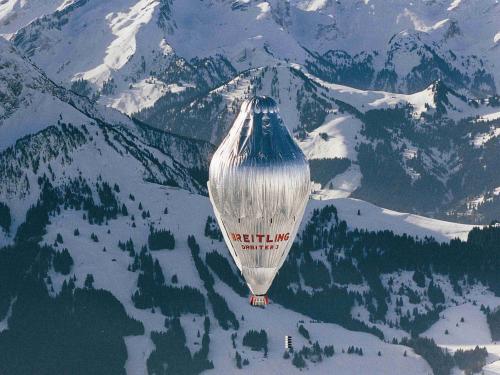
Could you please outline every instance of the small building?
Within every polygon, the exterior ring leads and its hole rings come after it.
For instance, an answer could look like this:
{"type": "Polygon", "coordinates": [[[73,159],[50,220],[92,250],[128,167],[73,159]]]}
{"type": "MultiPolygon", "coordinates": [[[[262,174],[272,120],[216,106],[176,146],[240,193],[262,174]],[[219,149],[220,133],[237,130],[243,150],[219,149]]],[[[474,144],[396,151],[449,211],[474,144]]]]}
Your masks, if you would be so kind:
{"type": "Polygon", "coordinates": [[[290,351],[293,350],[292,341],[292,336],[287,336],[289,335],[285,336],[285,349],[290,351]]]}

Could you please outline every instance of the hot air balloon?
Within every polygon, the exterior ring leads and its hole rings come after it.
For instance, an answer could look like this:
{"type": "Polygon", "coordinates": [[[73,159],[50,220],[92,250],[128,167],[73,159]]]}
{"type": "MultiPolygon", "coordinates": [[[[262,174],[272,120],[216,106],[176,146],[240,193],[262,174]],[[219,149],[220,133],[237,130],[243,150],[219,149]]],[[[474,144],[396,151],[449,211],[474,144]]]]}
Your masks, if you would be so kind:
{"type": "Polygon", "coordinates": [[[253,305],[266,305],[268,301],[267,292],[278,271],[283,264],[293,243],[311,191],[310,171],[307,160],[283,123],[275,101],[268,97],[255,97],[244,102],[237,117],[228,134],[214,154],[210,165],[208,187],[210,199],[219,225],[227,245],[236,265],[243,275],[252,294],[249,301],[253,305]]]}

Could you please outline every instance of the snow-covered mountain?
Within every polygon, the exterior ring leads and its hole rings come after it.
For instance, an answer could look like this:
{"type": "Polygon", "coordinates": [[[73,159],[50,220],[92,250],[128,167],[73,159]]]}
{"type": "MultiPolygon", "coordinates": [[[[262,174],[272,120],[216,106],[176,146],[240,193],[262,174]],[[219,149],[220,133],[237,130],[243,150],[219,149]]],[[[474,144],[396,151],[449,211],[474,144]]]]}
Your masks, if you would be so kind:
{"type": "Polygon", "coordinates": [[[304,67],[294,64],[284,64],[274,67],[258,68],[246,71],[230,81],[200,96],[180,102],[172,96],[164,96],[153,106],[135,115],[139,118],[173,132],[205,140],[218,144],[234,119],[243,100],[254,94],[270,95],[278,100],[284,122],[299,140],[302,148],[310,160],[315,181],[321,184],[318,188],[323,196],[356,196],[385,207],[462,221],[486,223],[498,218],[498,188],[500,184],[497,161],[500,150],[498,96],[493,96],[483,99],[476,99],[460,94],[440,80],[419,92],[411,94],[400,94],[381,91],[367,91],[327,82],[307,72],[304,67]],[[392,186],[387,186],[387,181],[392,181],[392,186]]]}
{"type": "Polygon", "coordinates": [[[473,2],[447,1],[282,1],[187,1],[157,0],[99,2],[81,0],[41,4],[35,1],[4,3],[0,31],[55,82],[104,105],[113,107],[155,127],[217,144],[222,138],[242,99],[258,92],[278,97],[287,125],[293,130],[311,159],[346,158],[339,161],[318,161],[313,164],[326,196],[353,195],[386,207],[449,219],[483,224],[498,219],[500,181],[497,173],[498,147],[498,80],[500,6],[494,1],[473,2]],[[385,189],[386,178],[397,179],[397,189],[385,189]],[[371,155],[378,148],[376,161],[371,155]]]}
{"type": "Polygon", "coordinates": [[[189,62],[193,59],[216,59],[223,55],[237,71],[260,66],[269,66],[286,60],[305,65],[322,78],[364,88],[374,88],[402,92],[420,91],[439,78],[477,93],[492,94],[496,92],[495,82],[500,81],[495,65],[499,60],[497,22],[500,10],[496,1],[473,2],[425,1],[410,3],[406,1],[360,1],[352,2],[330,1],[251,1],[195,1],[150,0],[109,2],[79,1],[61,1],[56,12],[49,14],[50,4],[40,9],[37,1],[18,2],[13,0],[4,5],[3,32],[13,32],[8,19],[21,19],[16,23],[20,28],[12,39],[51,76],[65,82],[84,78],[101,90],[104,83],[113,78],[115,82],[137,84],[143,79],[160,76],[173,56],[178,56],[189,62]],[[21,20],[28,21],[29,14],[35,21],[25,27],[21,20]]]}
{"type": "Polygon", "coordinates": [[[214,148],[209,144],[161,132],[134,121],[115,110],[95,106],[88,99],[56,85],[41,71],[19,55],[15,49],[5,40],[0,40],[1,54],[0,86],[2,95],[0,125],[2,180],[1,188],[3,200],[14,202],[13,228],[23,221],[26,209],[39,197],[41,185],[36,182],[41,176],[48,176],[54,185],[64,186],[82,178],[92,185],[117,165],[126,165],[130,172],[121,174],[122,183],[134,183],[132,176],[135,172],[136,182],[146,180],[166,185],[177,186],[198,193],[206,192],[203,175],[206,174],[208,157],[214,148]]]}
{"type": "Polygon", "coordinates": [[[0,40],[0,352],[7,354],[0,363],[0,373],[120,373],[135,374],[190,373],[295,373],[404,374],[499,373],[499,228],[493,225],[482,228],[428,218],[416,213],[487,223],[499,216],[499,103],[495,84],[498,80],[498,6],[495,2],[437,1],[329,1],[176,0],[62,1],[11,0],[0,3],[0,31],[9,41],[0,40]],[[270,292],[271,305],[262,310],[250,307],[246,299],[247,291],[221,239],[206,192],[207,165],[211,154],[226,132],[244,99],[256,93],[271,95],[278,101],[283,119],[310,160],[315,187],[295,246],[270,292]],[[284,335],[292,335],[295,352],[284,355],[284,335]]]}

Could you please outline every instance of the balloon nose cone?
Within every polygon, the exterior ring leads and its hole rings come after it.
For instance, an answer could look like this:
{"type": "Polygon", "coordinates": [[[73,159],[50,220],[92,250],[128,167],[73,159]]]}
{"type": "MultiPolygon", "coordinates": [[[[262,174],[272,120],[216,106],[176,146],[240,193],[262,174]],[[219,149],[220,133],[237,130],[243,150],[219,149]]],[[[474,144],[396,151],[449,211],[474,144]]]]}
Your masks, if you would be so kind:
{"type": "Polygon", "coordinates": [[[277,104],[272,98],[265,96],[256,96],[250,100],[250,105],[253,112],[257,114],[264,113],[276,113],[278,112],[278,108],[277,104]]]}

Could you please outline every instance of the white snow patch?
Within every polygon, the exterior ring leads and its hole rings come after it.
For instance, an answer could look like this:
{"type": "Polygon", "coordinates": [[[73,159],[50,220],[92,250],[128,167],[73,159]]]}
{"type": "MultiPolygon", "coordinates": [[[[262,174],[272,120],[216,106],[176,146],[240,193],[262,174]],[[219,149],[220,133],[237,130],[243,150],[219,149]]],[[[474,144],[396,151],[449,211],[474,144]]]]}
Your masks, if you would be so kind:
{"type": "Polygon", "coordinates": [[[410,235],[422,238],[426,236],[432,236],[438,241],[444,242],[456,238],[466,240],[469,232],[475,226],[444,221],[425,217],[418,215],[398,212],[391,210],[382,208],[361,200],[350,198],[338,198],[329,200],[312,200],[308,206],[307,212],[311,212],[312,209],[321,207],[327,204],[332,204],[337,208],[340,219],[345,220],[349,227],[371,230],[375,231],[387,229],[391,230],[398,234],[402,234],[406,233],[410,235]],[[359,208],[361,215],[356,215],[359,208]]]}
{"type": "Polygon", "coordinates": [[[126,12],[110,13],[106,17],[113,35],[117,38],[107,47],[105,56],[102,63],[91,70],[75,74],[74,80],[81,78],[95,82],[104,82],[109,76],[111,70],[119,70],[129,61],[136,51],[136,36],[142,26],[148,24],[152,17],[155,8],[159,3],[158,1],[146,0],[140,0],[126,12]]]}
{"type": "Polygon", "coordinates": [[[479,310],[479,306],[475,306],[471,303],[466,303],[461,305],[448,308],[441,313],[441,319],[425,332],[421,335],[433,338],[438,345],[448,346],[449,345],[478,345],[483,346],[492,342],[485,314],[479,310]],[[463,317],[465,322],[460,322],[463,317]],[[444,333],[448,330],[448,334],[444,333]]]}
{"type": "Polygon", "coordinates": [[[146,335],[140,336],[129,336],[124,338],[127,349],[127,360],[125,364],[126,373],[131,375],[138,374],[148,374],[147,367],[146,363],[151,353],[155,348],[154,344],[148,335],[144,334],[146,335]]]}
{"type": "Polygon", "coordinates": [[[164,38],[160,42],[159,47],[166,57],[167,56],[171,55],[174,51],[173,49],[164,38]]]}
{"type": "Polygon", "coordinates": [[[352,160],[357,160],[357,153],[355,149],[357,141],[355,138],[359,135],[362,125],[360,120],[351,115],[347,114],[334,113],[328,116],[324,124],[313,131],[309,133],[308,137],[304,140],[298,143],[308,159],[336,158],[348,158],[352,160]],[[327,139],[324,139],[325,135],[327,139]]]}
{"type": "Polygon", "coordinates": [[[494,113],[485,114],[480,116],[477,120],[477,122],[493,121],[500,118],[500,112],[492,112],[494,113]]]}
{"type": "Polygon", "coordinates": [[[140,81],[130,86],[129,88],[119,92],[119,94],[102,97],[99,103],[109,106],[129,115],[137,112],[145,108],[153,106],[155,102],[168,92],[177,93],[185,90],[185,87],[174,84],[168,85],[154,78],[149,78],[140,81]]]}
{"type": "Polygon", "coordinates": [[[323,200],[327,200],[339,198],[347,198],[361,185],[361,181],[362,175],[358,165],[353,163],[345,172],[336,176],[328,183],[326,185],[325,189],[319,190],[313,195],[316,199],[323,200]]]}
{"type": "Polygon", "coordinates": [[[12,314],[12,308],[17,298],[16,296],[10,303],[7,313],[3,320],[0,321],[0,332],[2,332],[8,329],[8,321],[12,314]]]}
{"type": "Polygon", "coordinates": [[[421,335],[433,338],[438,345],[448,350],[452,353],[459,349],[466,350],[472,350],[477,346],[486,348],[488,352],[487,364],[483,369],[483,373],[489,375],[496,375],[500,374],[500,344],[492,341],[489,327],[487,323],[485,314],[480,311],[480,305],[483,304],[493,310],[500,307],[500,298],[493,296],[490,292],[474,290],[469,297],[469,301],[474,301],[475,305],[470,302],[448,308],[441,313],[441,319],[425,332],[421,335]],[[460,322],[463,317],[465,322],[460,322]]]}
{"type": "Polygon", "coordinates": [[[328,0],[309,0],[303,2],[299,5],[300,9],[304,10],[308,12],[315,12],[324,9],[328,4],[328,0]]]}
{"type": "Polygon", "coordinates": [[[414,29],[421,32],[430,32],[439,28],[443,26],[448,20],[449,19],[440,20],[432,25],[427,25],[425,21],[414,12],[409,10],[407,7],[404,11],[403,15],[410,19],[413,24],[414,29]]]}
{"type": "Polygon", "coordinates": [[[414,109],[414,116],[418,116],[423,112],[427,110],[426,105],[430,108],[435,108],[434,97],[432,89],[432,85],[421,91],[413,94],[401,94],[389,92],[373,90],[362,90],[343,85],[326,82],[315,76],[307,72],[299,65],[295,64],[291,64],[291,66],[303,72],[309,78],[332,92],[331,94],[334,98],[339,99],[352,105],[362,112],[374,109],[392,108],[399,104],[404,104],[408,103],[412,105],[414,109]]]}
{"type": "Polygon", "coordinates": [[[461,2],[461,0],[453,0],[450,5],[447,9],[448,11],[452,11],[453,10],[459,6],[461,2]]]}
{"type": "Polygon", "coordinates": [[[260,9],[260,14],[257,15],[256,19],[259,20],[263,19],[265,17],[270,13],[271,9],[270,5],[267,1],[265,2],[260,3],[256,6],[260,9]]]}
{"type": "Polygon", "coordinates": [[[500,128],[492,128],[490,132],[478,134],[475,137],[472,141],[473,145],[477,148],[482,146],[486,143],[492,139],[500,136],[500,128]]]}

